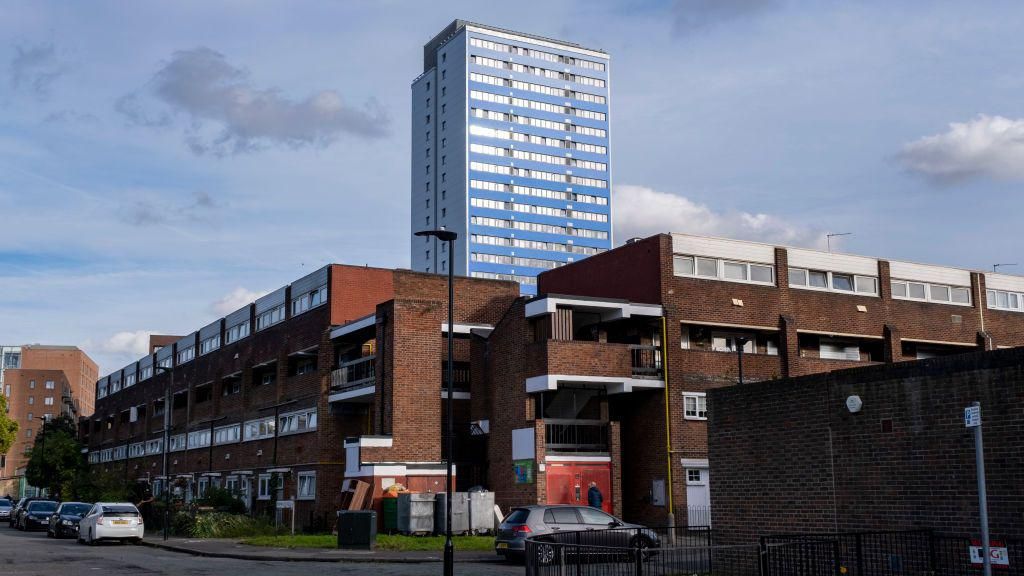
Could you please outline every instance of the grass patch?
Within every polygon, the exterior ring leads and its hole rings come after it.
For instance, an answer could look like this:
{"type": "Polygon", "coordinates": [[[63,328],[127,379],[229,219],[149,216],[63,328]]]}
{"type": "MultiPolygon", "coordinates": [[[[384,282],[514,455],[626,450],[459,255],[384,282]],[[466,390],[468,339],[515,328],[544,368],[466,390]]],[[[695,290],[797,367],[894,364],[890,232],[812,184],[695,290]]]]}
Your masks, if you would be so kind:
{"type": "MultiPolygon", "coordinates": [[[[337,548],[337,536],[329,534],[321,535],[281,535],[257,536],[243,539],[241,543],[249,545],[282,548],[337,548]]],[[[444,536],[410,536],[378,534],[377,539],[377,549],[393,551],[443,551],[444,536]]],[[[453,541],[456,551],[494,551],[494,538],[490,536],[453,536],[453,541]]]]}

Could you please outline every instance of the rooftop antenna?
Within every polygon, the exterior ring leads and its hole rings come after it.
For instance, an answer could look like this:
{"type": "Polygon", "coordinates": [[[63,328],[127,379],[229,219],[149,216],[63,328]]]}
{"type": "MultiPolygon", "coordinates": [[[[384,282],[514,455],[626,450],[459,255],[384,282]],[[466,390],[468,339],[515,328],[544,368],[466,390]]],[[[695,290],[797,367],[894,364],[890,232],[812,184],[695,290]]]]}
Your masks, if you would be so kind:
{"type": "Polygon", "coordinates": [[[847,232],[845,233],[830,233],[826,234],[828,252],[832,253],[831,252],[831,237],[838,237],[851,235],[854,233],[847,232]]]}
{"type": "Polygon", "coordinates": [[[994,273],[998,272],[998,268],[1000,267],[1009,266],[1016,266],[1019,264],[1015,263],[997,263],[992,265],[993,273],[994,273]]]}

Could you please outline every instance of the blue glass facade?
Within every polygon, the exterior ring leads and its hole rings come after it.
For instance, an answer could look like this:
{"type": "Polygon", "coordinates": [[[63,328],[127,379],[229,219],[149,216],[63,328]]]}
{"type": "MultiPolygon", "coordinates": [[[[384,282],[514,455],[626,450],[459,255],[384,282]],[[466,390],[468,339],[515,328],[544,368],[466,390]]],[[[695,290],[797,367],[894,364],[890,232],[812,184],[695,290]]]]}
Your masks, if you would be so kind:
{"type": "MultiPolygon", "coordinates": [[[[609,249],[612,241],[610,189],[608,57],[604,53],[570,44],[457,21],[425,47],[425,72],[413,84],[412,231],[442,226],[460,233],[454,271],[463,275],[518,280],[526,294],[536,293],[535,276],[541,272],[609,249]]],[[[445,273],[450,262],[444,247],[429,240],[412,237],[412,268],[445,273]]]]}

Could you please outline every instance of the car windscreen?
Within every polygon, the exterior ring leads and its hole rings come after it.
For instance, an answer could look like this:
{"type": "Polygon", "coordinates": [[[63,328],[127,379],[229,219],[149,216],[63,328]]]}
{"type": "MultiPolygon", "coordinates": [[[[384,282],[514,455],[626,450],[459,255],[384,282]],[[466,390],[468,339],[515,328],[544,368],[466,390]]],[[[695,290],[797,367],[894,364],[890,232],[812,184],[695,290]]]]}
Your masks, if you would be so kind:
{"type": "Polygon", "coordinates": [[[529,515],[529,511],[525,509],[515,509],[506,517],[505,522],[511,524],[523,524],[526,522],[529,515]]]}
{"type": "Polygon", "coordinates": [[[9,502],[5,501],[0,501],[0,508],[12,508],[12,506],[9,502]]]}
{"type": "Polygon", "coordinates": [[[52,512],[56,510],[57,506],[57,502],[45,501],[36,501],[28,504],[27,509],[28,512],[36,513],[45,512],[52,512]]]}
{"type": "Polygon", "coordinates": [[[87,513],[91,509],[91,505],[82,503],[80,504],[65,504],[60,509],[62,514],[81,516],[87,513]]]}
{"type": "Polygon", "coordinates": [[[102,506],[102,512],[104,515],[117,516],[136,517],[140,515],[138,511],[134,506],[119,506],[116,505],[112,506],[102,506]]]}

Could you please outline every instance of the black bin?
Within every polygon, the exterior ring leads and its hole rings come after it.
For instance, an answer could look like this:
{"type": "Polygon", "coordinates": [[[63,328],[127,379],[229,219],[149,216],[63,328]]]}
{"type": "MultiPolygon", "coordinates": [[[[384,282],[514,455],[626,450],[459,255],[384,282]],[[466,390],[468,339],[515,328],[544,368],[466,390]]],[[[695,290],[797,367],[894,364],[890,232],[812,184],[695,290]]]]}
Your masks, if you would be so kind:
{"type": "Polygon", "coordinates": [[[377,530],[376,511],[338,511],[337,531],[338,535],[337,548],[344,549],[372,550],[375,546],[377,530]]]}

